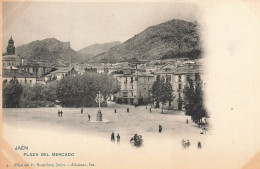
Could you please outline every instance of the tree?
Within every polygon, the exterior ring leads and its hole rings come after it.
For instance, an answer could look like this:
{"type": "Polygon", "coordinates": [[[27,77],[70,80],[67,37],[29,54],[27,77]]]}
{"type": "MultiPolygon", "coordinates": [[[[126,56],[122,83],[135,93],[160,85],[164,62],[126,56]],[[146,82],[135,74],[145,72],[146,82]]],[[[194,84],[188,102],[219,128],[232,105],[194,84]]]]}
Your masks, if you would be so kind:
{"type": "Polygon", "coordinates": [[[188,80],[188,82],[185,86],[184,91],[183,89],[184,99],[184,106],[186,111],[186,115],[187,115],[191,116],[192,121],[196,123],[196,124],[200,123],[202,118],[204,117],[208,117],[208,115],[204,105],[203,91],[202,88],[202,82],[200,79],[200,77],[198,77],[197,80],[194,86],[194,82],[192,80],[188,80]]]}
{"type": "Polygon", "coordinates": [[[192,119],[195,123],[199,123],[203,117],[208,117],[207,112],[204,106],[204,102],[203,95],[202,85],[201,81],[197,81],[199,82],[196,82],[196,85],[194,99],[194,112],[191,117],[192,117],[192,119]]]}
{"type": "Polygon", "coordinates": [[[90,73],[85,73],[81,75],[70,75],[58,81],[56,90],[57,98],[59,101],[60,99],[62,105],[71,106],[75,106],[79,107],[84,106],[93,106],[97,104],[95,100],[96,96],[99,92],[104,96],[106,103],[106,97],[107,99],[108,95],[113,94],[119,91],[120,87],[118,81],[111,76],[104,74],[100,74],[95,72],[88,72],[90,73]]]}
{"type": "Polygon", "coordinates": [[[23,90],[22,86],[21,85],[18,81],[16,77],[12,78],[9,83],[3,83],[3,106],[10,107],[15,107],[19,106],[20,100],[23,90]]]}
{"type": "Polygon", "coordinates": [[[159,101],[161,102],[162,108],[162,112],[160,113],[163,113],[163,107],[164,105],[167,101],[168,92],[166,86],[166,84],[164,80],[162,80],[161,83],[160,90],[161,88],[160,97],[159,95],[160,100],[159,101]]]}
{"type": "Polygon", "coordinates": [[[194,84],[192,80],[190,79],[188,79],[188,83],[185,86],[183,90],[183,97],[184,97],[182,101],[183,101],[185,110],[185,115],[191,116],[193,112],[194,105],[194,101],[195,97],[194,99],[195,93],[194,84]]]}
{"type": "Polygon", "coordinates": [[[156,79],[157,80],[153,83],[151,92],[152,94],[153,99],[156,103],[155,108],[159,108],[159,104],[161,100],[161,91],[162,87],[161,89],[162,83],[159,75],[158,77],[157,75],[156,79]]]}
{"type": "Polygon", "coordinates": [[[43,86],[42,95],[44,99],[44,101],[48,101],[53,102],[56,100],[57,100],[56,90],[57,86],[57,81],[52,81],[47,83],[43,86]]]}
{"type": "Polygon", "coordinates": [[[165,95],[166,99],[169,103],[169,106],[171,106],[171,102],[172,102],[174,98],[173,94],[173,90],[172,85],[170,81],[170,77],[168,76],[167,76],[165,84],[165,89],[166,91],[165,95]]]}
{"type": "Polygon", "coordinates": [[[155,81],[152,87],[152,91],[151,92],[153,96],[153,98],[156,103],[156,104],[155,108],[159,108],[159,103],[163,104],[162,105],[162,114],[163,112],[163,107],[168,100],[169,104],[173,101],[173,91],[172,86],[170,82],[170,78],[168,77],[165,79],[161,79],[160,76],[157,76],[155,81]]]}

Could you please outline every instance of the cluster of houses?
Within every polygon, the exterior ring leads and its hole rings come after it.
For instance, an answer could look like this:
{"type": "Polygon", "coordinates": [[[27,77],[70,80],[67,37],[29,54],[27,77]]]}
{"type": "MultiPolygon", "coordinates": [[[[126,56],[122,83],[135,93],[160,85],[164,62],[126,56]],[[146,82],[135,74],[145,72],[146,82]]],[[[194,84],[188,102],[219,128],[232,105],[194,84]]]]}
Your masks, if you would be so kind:
{"type": "Polygon", "coordinates": [[[16,55],[15,54],[14,40],[13,42],[12,36],[8,42],[6,54],[2,57],[3,68],[2,71],[2,77],[3,83],[8,83],[12,78],[16,77],[21,84],[25,84],[32,85],[39,84],[43,85],[54,80],[59,80],[71,74],[82,74],[86,72],[93,72],[113,75],[113,77],[119,81],[121,88],[118,93],[110,97],[110,99],[119,103],[135,105],[136,104],[142,105],[143,104],[153,104],[151,91],[153,84],[157,76],[164,78],[168,77],[172,85],[174,93],[174,99],[172,103],[168,105],[174,109],[183,110],[183,105],[181,101],[183,97],[183,89],[186,84],[188,79],[196,80],[198,78],[204,79],[202,65],[201,61],[196,60],[192,61],[185,59],[175,61],[175,64],[157,65],[150,66],[147,61],[137,61],[111,64],[109,63],[89,63],[79,64],[81,63],[59,66],[61,65],[54,66],[50,66],[50,64],[39,62],[41,61],[27,63],[24,58],[16,55]]]}

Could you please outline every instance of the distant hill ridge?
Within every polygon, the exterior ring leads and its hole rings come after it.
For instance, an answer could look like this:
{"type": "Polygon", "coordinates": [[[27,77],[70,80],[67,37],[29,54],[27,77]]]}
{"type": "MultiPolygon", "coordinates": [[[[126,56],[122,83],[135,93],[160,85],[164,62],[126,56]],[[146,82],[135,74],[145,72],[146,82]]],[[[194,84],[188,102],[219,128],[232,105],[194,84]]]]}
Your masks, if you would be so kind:
{"type": "Polygon", "coordinates": [[[201,51],[202,51],[200,43],[199,30],[197,23],[175,19],[153,26],[149,27],[142,32],[136,35],[123,43],[112,48],[108,51],[93,58],[92,61],[109,62],[117,62],[130,60],[134,58],[150,61],[156,59],[163,59],[174,58],[187,57],[192,59],[201,57],[201,51]]]}
{"type": "Polygon", "coordinates": [[[78,62],[81,59],[79,54],[71,48],[70,43],[71,42],[62,42],[54,38],[46,38],[48,39],[41,40],[37,40],[27,44],[16,47],[16,54],[23,57],[28,61],[37,60],[41,60],[50,62],[54,62],[58,60],[65,60],[74,62],[78,62]]]}
{"type": "Polygon", "coordinates": [[[83,59],[87,60],[93,58],[93,57],[106,52],[113,47],[118,45],[122,43],[118,41],[114,41],[116,42],[112,42],[100,44],[98,43],[91,45],[79,50],[78,53],[82,55],[80,56],[83,56],[83,59]]]}

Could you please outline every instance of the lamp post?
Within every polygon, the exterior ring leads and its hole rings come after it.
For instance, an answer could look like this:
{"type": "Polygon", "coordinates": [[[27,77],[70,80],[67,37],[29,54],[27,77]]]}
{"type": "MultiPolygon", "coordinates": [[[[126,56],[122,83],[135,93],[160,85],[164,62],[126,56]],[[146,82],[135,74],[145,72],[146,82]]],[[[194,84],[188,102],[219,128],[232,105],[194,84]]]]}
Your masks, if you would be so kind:
{"type": "Polygon", "coordinates": [[[101,105],[101,101],[103,101],[104,100],[102,95],[100,94],[100,90],[99,93],[96,98],[95,100],[97,100],[95,101],[99,103],[99,109],[97,114],[96,121],[102,121],[102,114],[100,109],[101,105]]]}

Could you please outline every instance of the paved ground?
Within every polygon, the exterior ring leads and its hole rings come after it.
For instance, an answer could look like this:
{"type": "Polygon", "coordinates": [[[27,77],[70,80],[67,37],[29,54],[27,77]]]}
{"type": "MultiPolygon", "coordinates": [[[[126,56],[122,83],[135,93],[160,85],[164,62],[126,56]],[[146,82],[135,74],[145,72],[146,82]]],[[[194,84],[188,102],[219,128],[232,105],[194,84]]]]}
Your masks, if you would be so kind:
{"type": "Polygon", "coordinates": [[[101,108],[104,120],[110,120],[110,123],[96,123],[88,121],[88,113],[91,117],[91,121],[95,121],[98,108],[84,108],[83,114],[80,113],[82,109],[78,108],[63,108],[59,107],[51,108],[36,108],[8,109],[4,109],[4,121],[9,124],[13,125],[32,126],[37,126],[42,125],[46,127],[50,126],[55,127],[62,127],[74,130],[85,132],[89,134],[108,136],[113,132],[118,133],[128,139],[135,133],[144,134],[158,134],[158,125],[161,124],[163,128],[162,134],[167,136],[198,135],[199,137],[201,129],[192,123],[186,124],[186,119],[190,117],[184,116],[184,112],[164,110],[164,112],[171,114],[161,114],[161,109],[152,109],[152,113],[149,112],[149,107],[144,106],[140,106],[136,108],[134,106],[124,105],[120,105],[110,102],[107,107],[101,108]],[[63,117],[58,117],[57,110],[63,110],[63,117]],[[130,112],[126,112],[128,106],[130,108],[130,112]],[[116,108],[117,113],[113,113],[116,108]]]}

